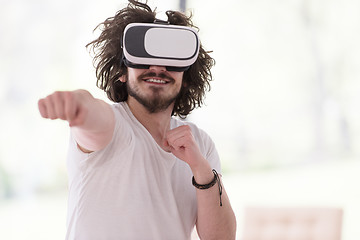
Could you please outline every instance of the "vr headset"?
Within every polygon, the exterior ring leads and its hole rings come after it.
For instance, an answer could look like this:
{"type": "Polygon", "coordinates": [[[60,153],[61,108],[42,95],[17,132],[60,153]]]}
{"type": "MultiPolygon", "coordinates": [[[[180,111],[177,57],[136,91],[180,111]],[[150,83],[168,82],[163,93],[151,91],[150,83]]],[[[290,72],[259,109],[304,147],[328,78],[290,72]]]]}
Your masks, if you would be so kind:
{"type": "Polygon", "coordinates": [[[132,23],[127,25],[124,31],[122,44],[123,52],[123,62],[127,67],[145,69],[149,68],[151,66],[165,66],[168,71],[176,71],[180,72],[185,71],[195,62],[198,56],[200,45],[200,43],[197,32],[193,29],[189,27],[174,25],[170,25],[155,23],[132,23]]]}

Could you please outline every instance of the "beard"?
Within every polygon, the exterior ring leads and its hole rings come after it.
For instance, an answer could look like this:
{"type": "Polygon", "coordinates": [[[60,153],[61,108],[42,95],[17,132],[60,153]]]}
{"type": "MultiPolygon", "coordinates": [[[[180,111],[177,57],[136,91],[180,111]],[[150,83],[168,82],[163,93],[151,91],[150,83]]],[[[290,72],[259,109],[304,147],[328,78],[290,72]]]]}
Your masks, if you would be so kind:
{"type": "MultiPolygon", "coordinates": [[[[157,113],[166,110],[169,106],[175,102],[180,93],[180,90],[172,94],[165,96],[161,94],[164,90],[155,86],[149,88],[152,90],[152,95],[149,97],[144,96],[140,91],[139,87],[135,84],[129,84],[128,77],[126,74],[127,85],[126,83],[128,94],[138,101],[141,105],[142,104],[149,113],[157,113]]],[[[175,80],[171,77],[163,73],[157,74],[153,72],[146,72],[137,77],[137,81],[138,83],[142,82],[144,77],[158,77],[164,79],[166,79],[170,82],[166,84],[174,84],[175,80]]]]}

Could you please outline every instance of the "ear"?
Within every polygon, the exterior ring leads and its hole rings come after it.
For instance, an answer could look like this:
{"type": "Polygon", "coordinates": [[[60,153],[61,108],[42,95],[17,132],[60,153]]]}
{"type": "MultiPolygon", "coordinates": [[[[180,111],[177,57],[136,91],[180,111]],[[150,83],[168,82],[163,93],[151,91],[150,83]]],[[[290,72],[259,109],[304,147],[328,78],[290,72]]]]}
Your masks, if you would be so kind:
{"type": "Polygon", "coordinates": [[[121,82],[125,83],[126,82],[126,78],[125,75],[122,75],[121,78],[120,76],[118,80],[121,82]]]}

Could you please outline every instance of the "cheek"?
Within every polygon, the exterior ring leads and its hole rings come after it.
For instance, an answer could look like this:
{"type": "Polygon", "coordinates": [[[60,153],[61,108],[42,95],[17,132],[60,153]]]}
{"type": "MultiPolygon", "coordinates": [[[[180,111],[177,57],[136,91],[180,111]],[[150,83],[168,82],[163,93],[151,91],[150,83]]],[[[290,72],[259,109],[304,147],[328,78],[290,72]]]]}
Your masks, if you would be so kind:
{"type": "Polygon", "coordinates": [[[128,71],[127,77],[127,81],[130,82],[135,78],[136,78],[136,76],[132,71],[128,71]]]}
{"type": "Polygon", "coordinates": [[[184,73],[185,72],[177,72],[176,75],[177,78],[182,79],[183,79],[184,73]]]}
{"type": "Polygon", "coordinates": [[[178,83],[179,81],[180,85],[183,85],[184,84],[183,73],[184,72],[178,72],[172,76],[173,78],[177,80],[178,83]]]}
{"type": "Polygon", "coordinates": [[[132,68],[128,68],[127,74],[128,78],[128,79],[126,80],[131,81],[137,80],[138,76],[140,76],[142,72],[141,70],[132,68]]]}

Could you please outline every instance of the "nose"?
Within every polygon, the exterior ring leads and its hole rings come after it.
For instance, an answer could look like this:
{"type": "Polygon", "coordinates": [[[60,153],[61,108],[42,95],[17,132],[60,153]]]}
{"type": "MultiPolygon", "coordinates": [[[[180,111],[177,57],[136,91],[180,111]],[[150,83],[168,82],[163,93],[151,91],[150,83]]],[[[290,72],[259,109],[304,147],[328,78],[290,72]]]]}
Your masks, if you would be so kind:
{"type": "Polygon", "coordinates": [[[150,65],[149,70],[156,72],[161,72],[166,71],[166,67],[164,66],[159,66],[153,65],[155,66],[151,66],[150,65]]]}

